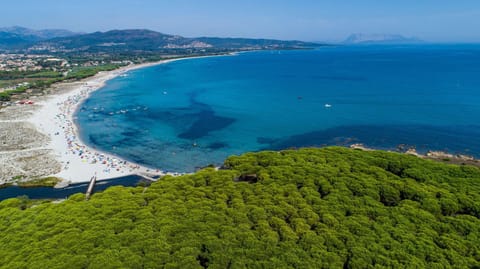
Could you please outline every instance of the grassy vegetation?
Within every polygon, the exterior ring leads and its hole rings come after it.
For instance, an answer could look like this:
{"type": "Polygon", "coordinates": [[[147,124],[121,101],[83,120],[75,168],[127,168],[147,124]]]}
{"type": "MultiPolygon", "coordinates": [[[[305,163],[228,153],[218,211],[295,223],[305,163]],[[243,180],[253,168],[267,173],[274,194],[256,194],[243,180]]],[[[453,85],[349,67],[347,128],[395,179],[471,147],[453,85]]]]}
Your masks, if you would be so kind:
{"type": "Polygon", "coordinates": [[[9,199],[0,203],[0,267],[5,268],[478,268],[480,264],[480,171],[477,167],[448,165],[411,156],[378,151],[368,152],[333,147],[321,149],[305,149],[293,151],[249,153],[242,156],[229,158],[225,163],[228,170],[205,169],[192,175],[177,177],[166,177],[147,188],[112,187],[102,193],[94,194],[90,201],[85,201],[83,194],[78,194],[59,204],[45,203],[29,208],[23,199],[9,199]]]}
{"type": "Polygon", "coordinates": [[[26,78],[56,78],[61,77],[64,75],[60,72],[54,71],[41,71],[43,72],[39,72],[27,75],[26,78]]]}
{"type": "Polygon", "coordinates": [[[10,101],[13,95],[21,94],[32,88],[37,89],[46,89],[55,83],[67,80],[78,80],[93,76],[102,71],[110,71],[119,68],[121,65],[110,64],[100,65],[101,66],[83,67],[75,68],[65,76],[60,72],[52,71],[42,71],[38,72],[30,71],[21,71],[0,72],[0,79],[4,80],[3,84],[8,84],[9,79],[32,79],[29,85],[17,87],[15,90],[7,90],[0,93],[0,101],[10,101]]]}
{"type": "Polygon", "coordinates": [[[11,94],[7,92],[0,92],[0,101],[10,101],[11,99],[11,94]]]}
{"type": "Polygon", "coordinates": [[[24,178],[26,176],[22,175],[18,175],[13,177],[12,176],[12,180],[16,181],[24,178]]]}
{"type": "Polygon", "coordinates": [[[19,94],[24,92],[30,87],[28,86],[22,86],[20,87],[15,88],[17,89],[8,90],[1,92],[0,93],[0,101],[10,101],[12,95],[19,94]]]}
{"type": "Polygon", "coordinates": [[[114,70],[120,67],[122,65],[107,64],[105,65],[89,67],[80,67],[73,70],[67,75],[66,79],[82,79],[93,76],[99,72],[104,71],[109,71],[114,70]]]}
{"type": "Polygon", "coordinates": [[[6,183],[4,184],[0,184],[0,189],[6,188],[12,186],[12,184],[10,183],[6,183]]]}
{"type": "Polygon", "coordinates": [[[25,182],[20,182],[19,181],[18,186],[23,187],[52,187],[54,186],[61,181],[61,179],[54,177],[47,177],[45,178],[41,178],[32,180],[25,182]]]}

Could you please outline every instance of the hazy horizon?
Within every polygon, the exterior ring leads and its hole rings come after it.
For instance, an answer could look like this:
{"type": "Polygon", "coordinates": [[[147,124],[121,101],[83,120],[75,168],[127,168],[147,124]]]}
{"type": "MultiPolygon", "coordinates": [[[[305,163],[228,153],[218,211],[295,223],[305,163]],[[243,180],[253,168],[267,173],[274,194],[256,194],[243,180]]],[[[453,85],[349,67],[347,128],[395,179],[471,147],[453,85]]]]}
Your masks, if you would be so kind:
{"type": "Polygon", "coordinates": [[[420,3],[409,0],[396,3],[367,0],[360,3],[351,1],[343,2],[303,0],[292,2],[282,0],[278,1],[267,0],[260,3],[250,0],[234,3],[225,1],[211,0],[196,2],[189,0],[181,0],[173,2],[146,0],[139,4],[134,5],[125,0],[111,0],[97,1],[89,0],[73,3],[67,3],[54,0],[39,1],[27,0],[19,0],[2,4],[3,15],[0,19],[1,27],[20,26],[35,29],[65,29],[77,32],[87,32],[106,31],[116,29],[148,29],[164,33],[180,35],[188,37],[206,36],[265,38],[333,42],[341,41],[354,33],[379,34],[398,34],[407,37],[416,37],[429,42],[480,42],[480,36],[476,31],[480,26],[480,3],[470,0],[459,2],[445,2],[426,0],[420,3]]]}

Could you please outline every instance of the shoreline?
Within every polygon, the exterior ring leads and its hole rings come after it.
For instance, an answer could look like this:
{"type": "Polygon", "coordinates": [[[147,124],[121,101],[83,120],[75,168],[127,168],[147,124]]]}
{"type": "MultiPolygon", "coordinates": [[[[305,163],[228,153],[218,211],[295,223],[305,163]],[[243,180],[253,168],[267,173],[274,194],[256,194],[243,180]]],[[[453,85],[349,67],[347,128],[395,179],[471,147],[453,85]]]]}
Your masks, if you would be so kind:
{"type": "Polygon", "coordinates": [[[104,87],[108,81],[133,70],[155,66],[181,60],[220,56],[225,55],[215,55],[212,56],[185,57],[127,66],[112,71],[100,72],[94,76],[77,82],[68,83],[59,86],[67,89],[69,85],[80,84],[62,93],[45,96],[42,101],[37,102],[41,107],[35,110],[25,121],[33,124],[39,132],[48,136],[49,140],[45,148],[53,151],[56,160],[61,165],[60,172],[46,176],[58,177],[62,180],[58,187],[63,187],[69,184],[87,182],[95,175],[99,181],[134,175],[153,177],[161,177],[167,175],[177,176],[184,173],[166,172],[159,169],[141,165],[125,160],[120,157],[89,146],[79,137],[79,128],[76,124],[74,115],[91,93],[104,87]]]}
{"type": "MultiPolygon", "coordinates": [[[[112,71],[101,72],[94,76],[76,82],[60,83],[52,85],[50,93],[39,97],[34,97],[35,105],[16,105],[13,110],[9,110],[9,117],[2,118],[2,111],[0,111],[0,124],[2,129],[10,129],[9,138],[22,135],[28,138],[16,144],[17,148],[8,147],[9,140],[5,146],[0,145],[0,160],[4,167],[0,172],[0,184],[12,182],[21,182],[38,178],[51,176],[61,178],[63,187],[69,183],[81,183],[88,182],[92,176],[96,175],[99,181],[133,175],[148,176],[152,177],[168,175],[180,175],[185,173],[167,173],[159,169],[140,165],[105,151],[97,149],[95,145],[88,146],[79,136],[81,128],[76,124],[75,114],[92,92],[101,89],[110,80],[134,70],[169,63],[175,61],[208,57],[214,57],[234,55],[239,53],[230,53],[226,54],[173,58],[160,61],[126,66],[112,71]],[[11,162],[9,154],[24,161],[15,163],[11,162]],[[31,130],[36,132],[28,132],[28,125],[34,126],[31,130]],[[53,161],[44,161],[50,156],[53,161]],[[25,176],[19,178],[19,174],[25,176]],[[11,112],[20,112],[17,114],[11,112]]],[[[478,163],[475,159],[465,155],[455,155],[444,152],[433,152],[429,155],[419,154],[415,151],[409,150],[403,154],[410,154],[422,158],[432,159],[443,162],[463,164],[478,163]]],[[[363,150],[378,150],[391,151],[387,149],[362,147],[363,150]]]]}
{"type": "Polygon", "coordinates": [[[346,147],[348,148],[355,149],[365,151],[382,151],[410,155],[423,159],[431,160],[448,164],[459,165],[471,165],[475,166],[480,167],[480,160],[472,156],[463,154],[453,154],[448,152],[435,150],[429,150],[424,153],[419,153],[415,148],[411,147],[401,151],[390,150],[374,148],[366,146],[362,143],[354,143],[346,147]]]}

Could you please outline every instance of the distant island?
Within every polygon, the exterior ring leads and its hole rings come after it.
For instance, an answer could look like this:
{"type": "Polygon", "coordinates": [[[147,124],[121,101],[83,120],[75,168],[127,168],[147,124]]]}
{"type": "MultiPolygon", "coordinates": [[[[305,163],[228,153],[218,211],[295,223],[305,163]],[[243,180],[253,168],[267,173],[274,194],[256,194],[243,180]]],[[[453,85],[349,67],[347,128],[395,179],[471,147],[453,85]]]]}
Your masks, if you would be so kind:
{"type": "Polygon", "coordinates": [[[368,34],[356,33],[351,35],[341,43],[350,45],[353,44],[415,44],[424,42],[420,39],[415,37],[406,37],[401,35],[395,34],[368,34]]]}

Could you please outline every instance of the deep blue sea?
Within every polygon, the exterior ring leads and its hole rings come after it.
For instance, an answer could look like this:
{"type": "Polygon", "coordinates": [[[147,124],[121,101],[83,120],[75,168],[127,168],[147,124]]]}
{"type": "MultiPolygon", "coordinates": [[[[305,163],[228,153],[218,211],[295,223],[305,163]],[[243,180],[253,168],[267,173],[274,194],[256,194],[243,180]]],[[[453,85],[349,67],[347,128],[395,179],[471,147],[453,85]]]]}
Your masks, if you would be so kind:
{"type": "Polygon", "coordinates": [[[480,156],[480,45],[421,45],[417,46],[390,46],[326,47],[313,50],[248,52],[236,55],[183,60],[133,71],[109,81],[105,87],[95,92],[85,102],[77,113],[81,136],[89,145],[141,164],[169,171],[188,172],[210,164],[221,164],[227,156],[252,151],[298,147],[363,143],[367,146],[384,149],[396,149],[398,145],[414,146],[420,151],[439,150],[480,156]]]}

